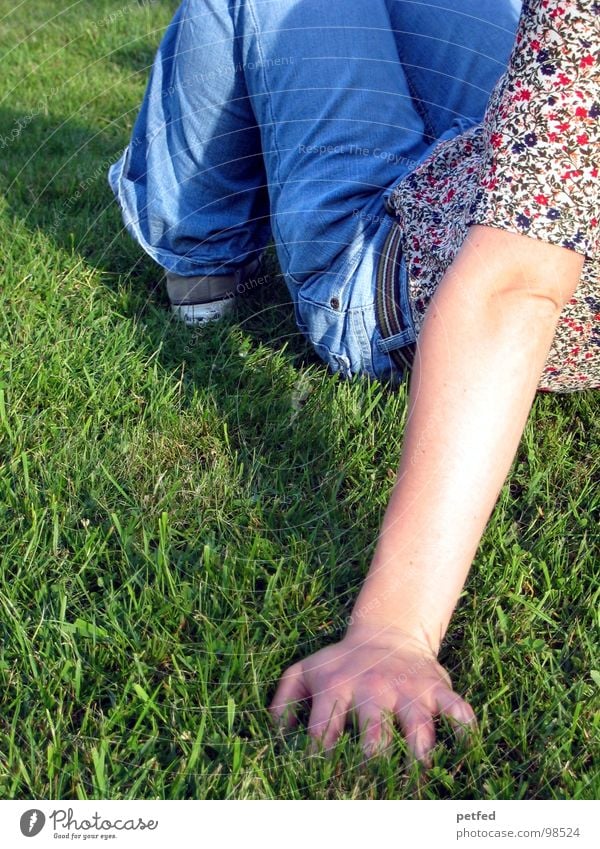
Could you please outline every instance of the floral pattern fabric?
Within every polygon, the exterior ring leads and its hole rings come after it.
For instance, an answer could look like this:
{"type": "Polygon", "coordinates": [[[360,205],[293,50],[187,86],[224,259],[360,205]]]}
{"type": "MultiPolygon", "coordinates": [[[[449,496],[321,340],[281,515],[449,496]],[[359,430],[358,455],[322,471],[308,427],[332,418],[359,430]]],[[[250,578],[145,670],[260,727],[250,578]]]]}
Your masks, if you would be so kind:
{"type": "Polygon", "coordinates": [[[468,226],[483,224],[526,235],[584,254],[585,260],[580,281],[572,299],[565,305],[537,388],[542,391],[567,392],[600,387],[600,204],[598,170],[600,166],[600,3],[589,0],[525,0],[512,56],[507,70],[493,90],[484,122],[437,146],[430,157],[396,187],[390,200],[402,231],[404,256],[407,263],[412,316],[418,333],[433,293],[465,239],[468,226]]]}

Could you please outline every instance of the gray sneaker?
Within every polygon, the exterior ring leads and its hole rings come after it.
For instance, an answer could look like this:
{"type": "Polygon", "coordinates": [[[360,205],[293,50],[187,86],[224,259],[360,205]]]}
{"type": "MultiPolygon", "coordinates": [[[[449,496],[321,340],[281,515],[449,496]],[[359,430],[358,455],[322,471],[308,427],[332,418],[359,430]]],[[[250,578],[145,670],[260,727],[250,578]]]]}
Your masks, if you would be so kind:
{"type": "Polygon", "coordinates": [[[206,276],[182,277],[167,271],[166,278],[166,285],[172,313],[187,324],[199,324],[222,318],[233,311],[236,296],[243,290],[243,285],[251,275],[256,273],[260,267],[262,255],[252,260],[232,274],[224,276],[206,276]]]}

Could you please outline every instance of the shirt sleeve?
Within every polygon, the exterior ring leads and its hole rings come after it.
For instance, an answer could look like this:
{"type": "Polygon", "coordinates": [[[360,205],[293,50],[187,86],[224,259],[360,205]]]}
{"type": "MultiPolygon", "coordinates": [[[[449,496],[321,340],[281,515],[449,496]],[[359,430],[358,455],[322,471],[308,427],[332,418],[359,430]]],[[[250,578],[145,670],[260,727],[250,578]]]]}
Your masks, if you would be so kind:
{"type": "Polygon", "coordinates": [[[600,211],[598,169],[600,145],[600,3],[593,0],[524,0],[517,36],[507,70],[494,89],[483,123],[483,154],[478,186],[468,213],[468,224],[484,224],[523,234],[568,248],[590,257],[598,257],[600,243],[599,228],[600,211]]]}

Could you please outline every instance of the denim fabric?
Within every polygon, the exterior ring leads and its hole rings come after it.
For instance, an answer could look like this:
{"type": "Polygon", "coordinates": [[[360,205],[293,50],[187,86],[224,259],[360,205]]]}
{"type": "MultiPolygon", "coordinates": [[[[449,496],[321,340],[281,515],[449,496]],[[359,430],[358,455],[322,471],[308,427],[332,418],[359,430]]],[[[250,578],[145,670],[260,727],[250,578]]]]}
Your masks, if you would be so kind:
{"type": "MultiPolygon", "coordinates": [[[[389,341],[382,340],[375,319],[375,281],[380,249],[393,222],[383,206],[392,189],[443,139],[453,137],[482,118],[491,91],[510,55],[520,11],[518,0],[368,0],[184,0],[163,37],[130,142],[122,157],[110,169],[109,182],[121,206],[125,225],[137,242],[164,268],[182,276],[229,274],[274,241],[299,326],[331,369],[347,376],[360,372],[380,377],[390,370],[389,341]]],[[[399,281],[401,301],[411,324],[406,275],[401,263],[399,281]]]]}

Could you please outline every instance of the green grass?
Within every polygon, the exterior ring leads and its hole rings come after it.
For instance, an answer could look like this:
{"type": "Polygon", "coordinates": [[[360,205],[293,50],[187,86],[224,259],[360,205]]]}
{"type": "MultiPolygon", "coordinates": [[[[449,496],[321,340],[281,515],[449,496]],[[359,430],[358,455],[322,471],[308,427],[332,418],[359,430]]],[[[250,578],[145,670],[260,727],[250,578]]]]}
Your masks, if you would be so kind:
{"type": "Polygon", "coordinates": [[[339,636],[366,570],[398,462],[407,396],[361,380],[347,384],[330,375],[299,335],[274,258],[269,259],[271,281],[242,302],[237,315],[212,329],[192,331],[170,321],[157,270],[125,234],[104,173],[126,144],[158,39],[177,4],[104,1],[14,3],[0,0],[3,97],[0,107],[0,271],[0,797],[5,798],[597,798],[600,791],[598,654],[599,453],[597,393],[538,397],[441,654],[457,690],[470,700],[480,720],[480,734],[472,750],[454,749],[448,726],[442,725],[432,771],[406,770],[401,736],[391,760],[363,764],[350,729],[330,759],[306,755],[303,728],[284,741],[271,732],[265,707],[284,666],[339,636]]]}

